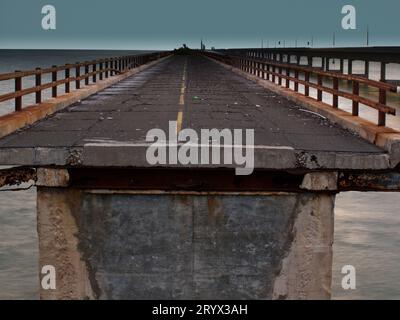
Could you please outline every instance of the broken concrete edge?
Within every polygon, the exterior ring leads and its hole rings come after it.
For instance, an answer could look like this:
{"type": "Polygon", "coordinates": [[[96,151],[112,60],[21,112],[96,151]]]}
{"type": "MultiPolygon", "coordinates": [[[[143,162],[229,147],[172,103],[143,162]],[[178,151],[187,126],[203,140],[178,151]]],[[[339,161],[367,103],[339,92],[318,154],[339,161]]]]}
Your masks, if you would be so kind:
{"type": "Polygon", "coordinates": [[[372,174],[367,172],[342,172],[339,174],[338,185],[339,189],[345,191],[349,190],[356,191],[371,191],[392,192],[396,192],[400,191],[400,172],[393,171],[391,172],[383,171],[385,172],[376,173],[372,174]]]}
{"type": "Polygon", "coordinates": [[[72,92],[52,99],[47,100],[40,104],[25,107],[20,111],[11,113],[4,116],[0,117],[0,139],[28,125],[31,125],[40,120],[81,100],[85,99],[94,94],[148,68],[170,57],[168,56],[138,67],[116,76],[111,77],[107,79],[99,81],[72,92]]]}
{"type": "Polygon", "coordinates": [[[4,187],[5,186],[11,186],[20,185],[23,183],[27,183],[32,181],[34,182],[37,180],[36,171],[34,168],[24,167],[19,167],[17,168],[13,168],[1,169],[0,172],[0,188],[4,187]]]}
{"type": "Polygon", "coordinates": [[[336,109],[329,105],[298,93],[267,80],[264,80],[254,75],[249,74],[235,67],[230,66],[210,58],[207,58],[229,70],[278,94],[294,102],[300,106],[317,113],[325,117],[331,121],[355,133],[361,137],[388,152],[390,156],[390,167],[395,169],[400,163],[400,132],[394,129],[387,127],[381,127],[367,120],[354,116],[350,113],[340,109],[336,109]]]}
{"type": "MultiPolygon", "coordinates": [[[[213,169],[230,168],[243,168],[245,165],[227,164],[218,165],[212,164],[206,165],[198,164],[194,165],[168,164],[160,164],[152,165],[146,160],[147,144],[126,144],[121,145],[89,144],[84,146],[69,148],[65,147],[51,148],[44,147],[26,148],[0,148],[0,164],[6,165],[40,167],[53,166],[126,168],[192,168],[209,168],[213,169]]],[[[358,153],[340,152],[310,151],[296,150],[292,148],[266,147],[260,147],[254,146],[254,169],[277,170],[285,170],[300,169],[317,171],[342,170],[386,170],[391,169],[389,155],[385,153],[358,153]]]]}

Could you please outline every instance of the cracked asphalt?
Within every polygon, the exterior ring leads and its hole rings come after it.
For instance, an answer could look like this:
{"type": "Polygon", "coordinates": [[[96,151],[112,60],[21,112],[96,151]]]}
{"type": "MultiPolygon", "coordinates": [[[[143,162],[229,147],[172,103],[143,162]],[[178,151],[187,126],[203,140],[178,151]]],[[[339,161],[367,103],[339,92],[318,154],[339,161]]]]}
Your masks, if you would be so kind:
{"type": "Polygon", "coordinates": [[[182,110],[182,129],[191,128],[199,132],[200,129],[255,129],[255,145],[274,146],[287,146],[297,150],[366,153],[384,153],[381,149],[319,116],[305,111],[292,102],[248,80],[243,78],[207,59],[199,56],[175,56],[118,83],[29,127],[23,129],[0,140],[0,148],[76,147],[95,142],[144,142],[148,131],[155,128],[160,128],[168,132],[168,122],[177,120],[178,113],[182,110]],[[184,69],[186,74],[185,82],[184,105],[179,106],[184,69]]]}

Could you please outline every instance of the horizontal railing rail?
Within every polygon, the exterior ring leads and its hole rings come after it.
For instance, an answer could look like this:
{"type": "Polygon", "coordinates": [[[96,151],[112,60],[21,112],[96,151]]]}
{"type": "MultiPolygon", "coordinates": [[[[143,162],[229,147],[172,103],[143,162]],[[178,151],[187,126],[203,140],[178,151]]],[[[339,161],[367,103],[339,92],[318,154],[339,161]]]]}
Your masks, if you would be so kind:
{"type": "Polygon", "coordinates": [[[121,74],[145,64],[159,59],[170,54],[170,52],[153,52],[155,53],[127,56],[115,57],[83,62],[78,62],[74,64],[66,64],[62,66],[53,66],[49,68],[36,68],[35,70],[19,71],[8,73],[0,74],[0,86],[3,81],[15,81],[15,91],[0,95],[0,103],[15,99],[15,111],[22,111],[22,97],[35,93],[35,100],[36,104],[42,103],[42,91],[49,89],[53,90],[50,95],[54,98],[58,97],[58,87],[65,84],[65,93],[71,93],[71,83],[75,83],[75,90],[81,89],[81,83],[83,80],[85,86],[116,75],[121,74]],[[35,77],[35,85],[27,88],[23,88],[23,79],[28,77],[35,77]],[[43,84],[43,75],[51,75],[51,81],[43,84]],[[64,72],[61,79],[59,76],[60,72],[64,72]]]}
{"type": "Polygon", "coordinates": [[[289,89],[291,83],[294,83],[294,91],[300,94],[299,85],[304,85],[304,95],[310,98],[310,88],[317,89],[317,95],[316,100],[322,102],[324,92],[332,95],[332,108],[339,108],[339,97],[343,97],[352,101],[352,116],[359,116],[359,105],[361,104],[372,108],[378,110],[378,126],[386,126],[386,115],[396,115],[396,109],[387,105],[387,92],[399,93],[399,87],[393,84],[373,80],[363,77],[319,70],[315,68],[277,62],[271,60],[250,58],[239,56],[226,55],[213,52],[207,51],[201,53],[207,56],[214,59],[237,68],[243,71],[256,76],[262,79],[267,80],[289,89]],[[379,90],[379,101],[374,101],[365,97],[360,96],[360,85],[364,85],[379,90]],[[340,80],[346,80],[352,83],[352,92],[340,90],[340,80]],[[328,79],[332,80],[332,88],[324,84],[324,79],[328,79]],[[312,82],[311,75],[316,75],[316,82],[312,82]]]}

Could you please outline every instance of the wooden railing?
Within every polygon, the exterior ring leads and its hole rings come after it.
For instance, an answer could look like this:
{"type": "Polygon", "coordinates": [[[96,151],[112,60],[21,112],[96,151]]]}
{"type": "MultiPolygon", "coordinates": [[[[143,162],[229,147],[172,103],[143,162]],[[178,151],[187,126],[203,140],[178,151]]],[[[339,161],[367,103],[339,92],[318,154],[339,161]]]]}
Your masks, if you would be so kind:
{"type": "Polygon", "coordinates": [[[85,62],[78,62],[74,64],[67,64],[63,66],[54,66],[44,69],[38,68],[28,71],[17,71],[10,73],[0,74],[0,86],[2,81],[15,81],[15,91],[5,94],[0,95],[0,103],[11,100],[15,100],[15,111],[22,111],[22,98],[27,95],[35,94],[35,100],[37,104],[42,103],[42,90],[51,89],[51,96],[55,99],[58,95],[58,86],[65,85],[65,93],[71,93],[71,83],[74,82],[76,90],[80,89],[83,80],[85,86],[115,75],[121,74],[142,65],[161,58],[170,54],[169,52],[157,52],[155,53],[102,59],[85,62]],[[35,86],[26,88],[23,88],[23,78],[27,77],[35,77],[35,86]],[[42,83],[43,75],[48,75],[51,74],[51,82],[42,83]],[[63,72],[63,77],[59,78],[59,72],[63,72]]]}
{"type": "Polygon", "coordinates": [[[387,92],[393,92],[398,93],[400,88],[393,84],[372,80],[358,76],[320,70],[313,68],[295,65],[287,63],[280,63],[264,59],[257,59],[238,56],[233,56],[221,54],[213,52],[201,52],[206,56],[240,69],[243,71],[285,87],[289,89],[294,82],[294,91],[299,93],[299,85],[304,85],[304,95],[310,98],[310,87],[317,90],[316,101],[322,101],[323,95],[323,91],[332,95],[332,108],[339,108],[339,97],[343,97],[352,101],[352,116],[359,116],[359,105],[361,104],[372,108],[378,110],[378,126],[386,126],[386,114],[396,115],[396,109],[387,105],[387,92]],[[377,89],[379,92],[379,100],[376,101],[360,96],[360,84],[377,89]],[[345,80],[352,83],[352,92],[347,92],[340,89],[340,80],[345,80]],[[324,79],[332,79],[332,87],[329,87],[324,84],[324,79]],[[316,80],[312,81],[310,75],[316,75],[316,80]]]}

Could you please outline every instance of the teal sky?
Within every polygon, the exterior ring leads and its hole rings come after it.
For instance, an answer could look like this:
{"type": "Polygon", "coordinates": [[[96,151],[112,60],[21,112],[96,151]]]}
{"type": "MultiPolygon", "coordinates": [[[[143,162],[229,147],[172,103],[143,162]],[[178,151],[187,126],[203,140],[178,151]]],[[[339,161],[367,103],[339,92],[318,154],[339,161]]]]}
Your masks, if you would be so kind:
{"type": "Polygon", "coordinates": [[[208,47],[261,47],[261,40],[264,39],[264,45],[274,47],[277,41],[285,41],[286,46],[294,46],[297,37],[299,46],[304,46],[313,36],[315,47],[331,46],[334,32],[337,46],[358,46],[365,45],[366,31],[369,25],[371,45],[400,45],[400,0],[354,0],[350,1],[332,0],[112,0],[0,0],[0,48],[128,49],[171,49],[185,43],[192,47],[198,47],[202,37],[208,47]],[[341,7],[346,4],[353,4],[357,10],[357,30],[346,31],[341,28],[341,7]],[[55,5],[57,12],[57,29],[53,31],[46,31],[41,28],[41,8],[47,4],[55,5]]]}

